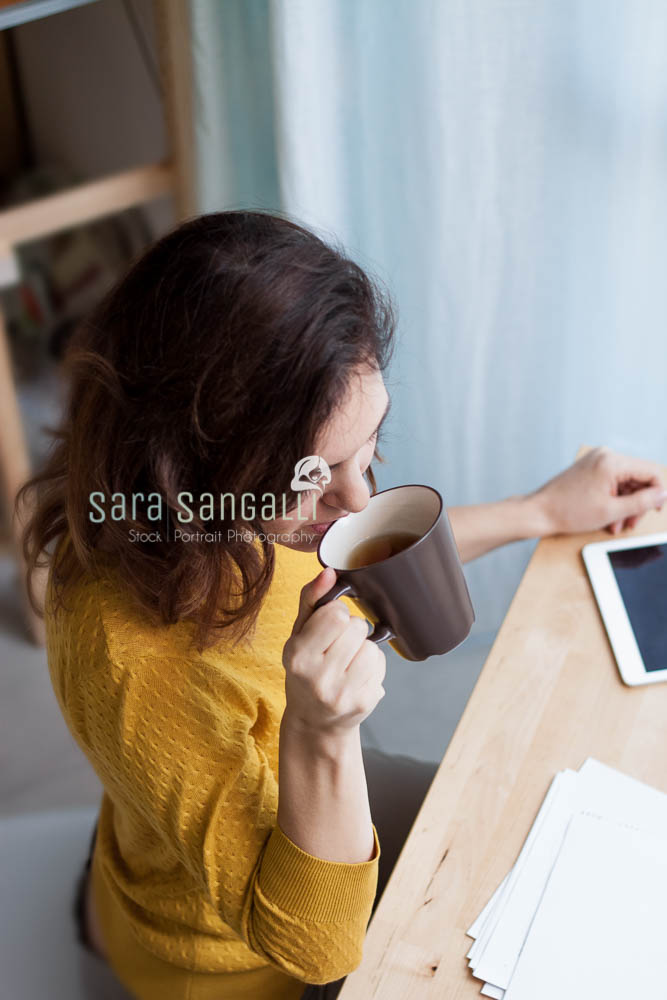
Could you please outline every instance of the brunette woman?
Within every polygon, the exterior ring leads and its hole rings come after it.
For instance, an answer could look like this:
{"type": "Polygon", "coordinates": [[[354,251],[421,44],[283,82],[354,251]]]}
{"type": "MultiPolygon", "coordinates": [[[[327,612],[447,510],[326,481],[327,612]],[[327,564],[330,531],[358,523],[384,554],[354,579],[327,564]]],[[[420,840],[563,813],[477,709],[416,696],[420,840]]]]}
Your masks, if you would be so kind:
{"type": "MultiPolygon", "coordinates": [[[[30,566],[50,565],[45,617],[51,679],[68,727],[100,777],[104,790],[89,860],[76,893],[76,915],[93,995],[154,1000],[332,997],[361,959],[366,925],[433,776],[435,765],[361,749],[360,726],[384,694],[385,654],[367,638],[368,625],[346,598],[312,610],[336,580],[334,570],[320,571],[314,549],[329,522],[364,508],[375,485],[371,464],[389,401],[384,379],[391,353],[394,321],[387,296],[350,258],[291,221],[263,213],[227,212],[190,220],[153,246],[81,326],[67,355],[69,399],[48,464],[18,498],[35,492],[35,511],[24,536],[30,566]],[[331,471],[331,480],[307,492],[291,489],[295,468],[307,456],[323,456],[331,471]]],[[[596,449],[532,495],[449,511],[463,561],[515,539],[631,522],[661,500],[656,466],[596,449]]]]}

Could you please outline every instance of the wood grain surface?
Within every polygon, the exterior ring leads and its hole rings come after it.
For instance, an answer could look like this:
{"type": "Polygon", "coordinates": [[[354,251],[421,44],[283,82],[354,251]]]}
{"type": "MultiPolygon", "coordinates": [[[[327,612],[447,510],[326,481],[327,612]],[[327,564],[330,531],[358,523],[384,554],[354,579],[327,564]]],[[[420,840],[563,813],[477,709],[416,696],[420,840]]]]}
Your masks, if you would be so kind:
{"type": "MultiPolygon", "coordinates": [[[[577,770],[588,755],[667,792],[667,683],[631,688],[622,683],[580,554],[584,543],[612,538],[605,532],[544,538],[536,548],[486,662],[369,927],[361,966],[347,978],[339,1000],[402,1000],[434,998],[453,1000],[478,996],[482,984],[468,970],[466,954],[472,942],[465,932],[515,861],[556,771],[569,767],[577,770]]],[[[645,515],[635,529],[619,537],[667,531],[667,508],[645,515]]]]}

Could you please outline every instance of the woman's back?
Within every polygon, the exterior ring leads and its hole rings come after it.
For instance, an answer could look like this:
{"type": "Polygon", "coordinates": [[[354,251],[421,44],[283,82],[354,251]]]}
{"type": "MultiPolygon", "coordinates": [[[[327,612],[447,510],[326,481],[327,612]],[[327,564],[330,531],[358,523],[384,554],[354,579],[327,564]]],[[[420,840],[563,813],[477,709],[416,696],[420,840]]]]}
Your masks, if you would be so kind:
{"type": "Polygon", "coordinates": [[[305,982],[335,979],[341,964],[353,964],[375,896],[378,857],[358,865],[329,862],[302,852],[277,826],[279,729],[286,702],[281,651],[297,612],[300,590],[318,568],[315,555],[276,545],[276,571],[251,638],[237,647],[222,643],[198,653],[193,645],[193,629],[186,621],[170,626],[152,626],[136,611],[112,557],[103,559],[99,576],[84,575],[65,592],[63,608],[50,615],[47,596],[47,648],[52,683],[69,728],[104,784],[93,867],[96,907],[109,960],[121,980],[142,998],[158,979],[154,965],[167,964],[160,997],[180,996],[190,975],[216,986],[218,996],[258,996],[299,997],[305,982]]]}

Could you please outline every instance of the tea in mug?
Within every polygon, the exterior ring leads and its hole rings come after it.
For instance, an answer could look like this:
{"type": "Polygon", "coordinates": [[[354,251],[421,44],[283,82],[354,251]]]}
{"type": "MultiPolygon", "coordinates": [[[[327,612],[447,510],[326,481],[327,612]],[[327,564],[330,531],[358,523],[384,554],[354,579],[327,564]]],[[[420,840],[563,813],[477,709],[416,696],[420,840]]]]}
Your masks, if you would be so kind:
{"type": "Polygon", "coordinates": [[[402,532],[396,531],[364,539],[356,544],[352,549],[347,559],[347,569],[356,569],[382,561],[405,549],[418,540],[422,536],[409,532],[402,532]]]}

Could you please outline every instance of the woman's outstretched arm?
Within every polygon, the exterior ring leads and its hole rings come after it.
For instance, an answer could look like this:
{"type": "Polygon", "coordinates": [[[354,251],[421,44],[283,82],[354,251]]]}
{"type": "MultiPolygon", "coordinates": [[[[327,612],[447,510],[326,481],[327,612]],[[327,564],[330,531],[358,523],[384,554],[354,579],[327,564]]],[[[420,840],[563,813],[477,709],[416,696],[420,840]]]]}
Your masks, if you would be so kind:
{"type": "Polygon", "coordinates": [[[605,529],[613,534],[634,526],[645,513],[661,507],[667,497],[667,492],[658,463],[621,455],[604,446],[589,450],[572,465],[531,494],[514,496],[495,502],[447,508],[462,562],[468,562],[499,546],[515,541],[564,533],[586,532],[605,529]]]}
{"type": "Polygon", "coordinates": [[[532,497],[518,495],[499,501],[448,508],[448,513],[460,556],[463,563],[469,562],[500,546],[516,541],[550,534],[543,515],[532,497]]]}

